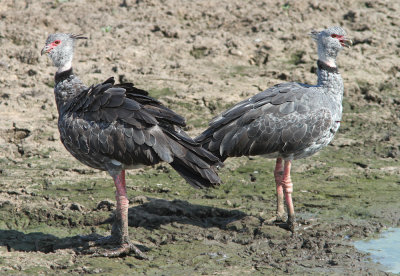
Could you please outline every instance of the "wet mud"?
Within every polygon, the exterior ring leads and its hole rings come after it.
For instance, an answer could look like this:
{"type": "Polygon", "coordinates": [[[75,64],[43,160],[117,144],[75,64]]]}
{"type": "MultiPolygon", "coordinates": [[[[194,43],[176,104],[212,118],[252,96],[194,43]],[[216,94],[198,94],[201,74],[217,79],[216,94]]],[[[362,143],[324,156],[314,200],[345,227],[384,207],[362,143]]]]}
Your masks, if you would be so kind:
{"type": "Polygon", "coordinates": [[[382,267],[372,262],[368,255],[355,249],[353,241],[375,235],[386,228],[400,225],[399,181],[400,131],[399,125],[400,45],[400,4],[396,1],[338,1],[334,3],[311,1],[282,2],[278,1],[110,1],[22,1],[0,0],[0,275],[98,274],[103,275],[196,275],[281,274],[386,275],[382,267]],[[293,235],[282,226],[268,223],[275,210],[274,161],[259,157],[228,159],[220,174],[224,182],[220,187],[210,190],[194,190],[166,164],[130,171],[127,175],[130,238],[151,260],[139,260],[133,256],[111,259],[84,254],[91,239],[109,235],[115,208],[113,180],[106,174],[86,167],[71,157],[61,144],[57,128],[57,114],[52,90],[55,70],[48,59],[39,55],[48,33],[59,32],[83,33],[90,38],[77,44],[73,70],[89,85],[113,76],[120,81],[131,81],[188,119],[186,131],[193,137],[203,131],[211,118],[231,105],[272,85],[285,81],[315,82],[316,56],[315,44],[308,35],[310,31],[333,25],[342,25],[355,42],[352,48],[341,53],[338,62],[345,86],[344,114],[340,130],[331,145],[313,157],[293,162],[294,202],[297,218],[297,230],[293,235]]]}

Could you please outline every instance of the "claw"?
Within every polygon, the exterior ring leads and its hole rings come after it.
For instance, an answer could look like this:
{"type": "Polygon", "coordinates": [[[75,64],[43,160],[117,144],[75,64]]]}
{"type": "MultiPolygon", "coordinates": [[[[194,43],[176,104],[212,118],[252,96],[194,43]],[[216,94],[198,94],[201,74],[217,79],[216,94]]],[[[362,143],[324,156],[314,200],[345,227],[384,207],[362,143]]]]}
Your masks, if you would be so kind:
{"type": "Polygon", "coordinates": [[[106,257],[111,258],[125,256],[131,254],[129,253],[134,253],[137,258],[146,260],[150,259],[145,254],[134,245],[132,243],[128,243],[112,249],[100,250],[96,251],[91,255],[94,257],[106,257]]]}
{"type": "Polygon", "coordinates": [[[90,240],[87,245],[87,249],[81,251],[82,254],[88,254],[94,257],[106,257],[111,258],[125,256],[133,253],[137,258],[146,260],[150,259],[143,252],[132,243],[130,241],[122,243],[118,242],[118,239],[112,236],[106,236],[108,237],[103,237],[96,240],[90,240]],[[98,247],[109,247],[113,245],[117,246],[113,248],[103,249],[98,247]]]}

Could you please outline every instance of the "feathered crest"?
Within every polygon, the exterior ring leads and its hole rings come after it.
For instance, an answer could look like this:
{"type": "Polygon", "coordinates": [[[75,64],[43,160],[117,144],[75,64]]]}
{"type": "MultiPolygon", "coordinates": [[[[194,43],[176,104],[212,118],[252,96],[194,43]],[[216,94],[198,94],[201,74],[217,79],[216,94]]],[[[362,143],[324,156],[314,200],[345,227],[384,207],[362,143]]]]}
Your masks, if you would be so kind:
{"type": "Polygon", "coordinates": [[[319,32],[315,30],[313,30],[310,32],[310,36],[315,40],[319,39],[318,38],[319,32]]]}
{"type": "Polygon", "coordinates": [[[87,37],[81,36],[84,34],[70,34],[70,37],[74,39],[89,39],[87,37]]]}

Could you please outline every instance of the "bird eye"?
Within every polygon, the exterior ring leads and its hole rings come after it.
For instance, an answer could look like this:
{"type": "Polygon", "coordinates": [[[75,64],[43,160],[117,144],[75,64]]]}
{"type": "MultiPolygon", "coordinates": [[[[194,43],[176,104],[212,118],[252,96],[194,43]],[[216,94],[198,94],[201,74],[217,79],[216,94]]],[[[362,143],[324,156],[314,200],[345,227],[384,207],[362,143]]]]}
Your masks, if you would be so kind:
{"type": "Polygon", "coordinates": [[[337,38],[337,35],[336,34],[332,34],[331,37],[333,38],[337,38]]]}
{"type": "Polygon", "coordinates": [[[55,42],[54,40],[54,44],[58,45],[58,43],[59,45],[61,41],[60,40],[56,40],[55,42]]]}

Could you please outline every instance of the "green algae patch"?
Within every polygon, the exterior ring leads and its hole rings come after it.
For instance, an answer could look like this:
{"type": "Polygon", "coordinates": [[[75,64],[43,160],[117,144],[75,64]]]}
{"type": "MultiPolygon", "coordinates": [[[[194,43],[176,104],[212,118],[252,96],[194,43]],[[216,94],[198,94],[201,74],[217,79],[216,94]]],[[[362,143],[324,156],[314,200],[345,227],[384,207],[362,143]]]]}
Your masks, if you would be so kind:
{"type": "MultiPolygon", "coordinates": [[[[32,275],[44,273],[50,269],[67,273],[128,274],[134,271],[138,274],[155,275],[168,271],[169,275],[180,274],[208,274],[239,270],[245,273],[273,273],[284,270],[300,273],[315,272],[319,265],[327,266],[325,272],[334,271],[338,258],[351,254],[356,258],[363,256],[346,242],[346,238],[362,238],[378,232],[383,226],[396,224],[399,220],[397,192],[398,183],[394,160],[366,158],[357,155],[362,146],[342,146],[334,144],[312,158],[293,162],[294,201],[298,227],[295,236],[283,228],[267,222],[275,213],[275,185],[273,176],[274,160],[267,160],[261,157],[228,159],[225,167],[219,171],[224,184],[209,190],[196,190],[186,184],[168,164],[128,172],[127,177],[127,187],[130,200],[129,217],[130,238],[150,256],[151,261],[140,260],[131,255],[120,259],[94,258],[80,253],[85,244],[81,237],[95,234],[101,236],[109,235],[115,206],[113,181],[105,173],[88,170],[77,170],[66,162],[56,166],[54,171],[60,171],[58,178],[48,178],[44,181],[37,175],[32,182],[22,182],[11,187],[5,182],[3,189],[11,190],[2,201],[0,212],[0,249],[6,253],[1,260],[8,273],[14,273],[13,260],[16,254],[23,254],[28,258],[34,260],[32,264],[24,263],[19,270],[32,275]],[[47,265],[41,264],[42,255],[47,254],[61,253],[62,258],[47,261],[47,265]],[[320,255],[322,259],[304,262],[304,258],[320,255]]],[[[38,165],[43,162],[41,158],[29,161],[38,165]]]]}
{"type": "Polygon", "coordinates": [[[363,146],[359,144],[348,144],[343,138],[354,131],[345,128],[346,136],[341,132],[334,143],[312,158],[293,162],[294,203],[297,216],[297,233],[293,235],[285,229],[267,222],[275,213],[275,184],[273,176],[274,161],[260,157],[228,159],[219,173],[224,182],[214,189],[198,190],[192,188],[167,164],[131,171],[127,175],[127,187],[130,200],[129,217],[130,237],[152,260],[146,261],[130,256],[117,259],[95,258],[80,253],[86,242],[81,238],[87,235],[107,236],[111,228],[115,206],[113,181],[106,173],[84,168],[77,163],[63,160],[53,166],[53,172],[57,177],[42,175],[47,166],[43,158],[29,158],[29,164],[40,169],[28,171],[32,174],[31,180],[12,183],[11,178],[14,170],[25,163],[18,164],[3,162],[6,166],[3,170],[11,173],[2,184],[3,195],[0,211],[0,250],[4,253],[1,260],[5,272],[18,274],[13,266],[15,255],[23,256],[27,261],[21,261],[17,271],[33,275],[51,271],[68,274],[90,273],[101,274],[129,274],[158,275],[164,272],[168,275],[185,274],[206,274],[235,272],[248,273],[278,273],[285,271],[296,273],[315,273],[320,266],[324,266],[323,274],[336,271],[338,264],[343,268],[364,256],[350,246],[348,238],[363,238],[378,232],[385,225],[395,225],[399,220],[399,205],[396,193],[398,189],[398,172],[396,168],[396,160],[388,158],[373,158],[368,150],[362,155],[363,146]],[[57,253],[58,258],[49,257],[57,253]]]}

